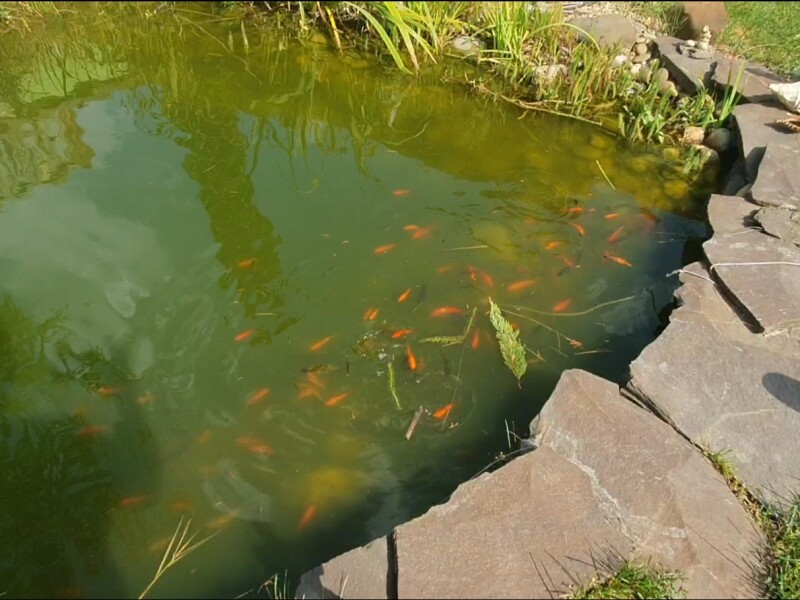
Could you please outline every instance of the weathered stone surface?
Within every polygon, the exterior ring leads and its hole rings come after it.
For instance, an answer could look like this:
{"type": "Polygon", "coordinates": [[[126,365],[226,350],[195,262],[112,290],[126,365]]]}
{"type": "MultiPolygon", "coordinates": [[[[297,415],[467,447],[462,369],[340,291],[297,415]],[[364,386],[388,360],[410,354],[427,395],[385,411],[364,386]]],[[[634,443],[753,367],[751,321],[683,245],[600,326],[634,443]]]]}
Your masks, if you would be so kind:
{"type": "Polygon", "coordinates": [[[749,62],[744,62],[720,56],[712,77],[712,81],[722,91],[729,85],[733,87],[743,66],[742,74],[736,88],[745,100],[752,103],[765,102],[776,105],[775,99],[769,88],[769,84],[785,81],[761,65],[749,62]]]}
{"type": "Polygon", "coordinates": [[[740,156],[736,160],[727,175],[723,187],[722,194],[729,196],[739,195],[738,193],[747,183],[744,158],[740,156]]]}
{"type": "Polygon", "coordinates": [[[583,32],[577,32],[579,39],[586,39],[584,32],[591,36],[602,46],[609,47],[617,46],[629,50],[633,45],[637,37],[637,32],[633,23],[624,16],[611,14],[573,18],[568,21],[571,25],[580,28],[583,32]]]}
{"type": "Polygon", "coordinates": [[[554,392],[532,425],[534,444],[554,449],[588,476],[599,511],[608,523],[616,524],[633,546],[635,556],[649,558],[662,565],[681,571],[686,577],[684,588],[688,597],[745,597],[756,592],[748,581],[748,563],[755,560],[761,539],[749,518],[718,474],[703,456],[666,424],[620,396],[616,385],[580,370],[567,370],[562,375],[554,392]]]}
{"type": "Polygon", "coordinates": [[[783,334],[767,337],[750,332],[707,278],[709,273],[694,263],[684,270],[698,274],[683,276],[678,298],[684,305],[672,313],[670,325],[631,365],[631,385],[659,412],[694,442],[714,450],[727,450],[737,473],[752,490],[766,501],[783,503],[796,491],[800,468],[800,438],[797,434],[800,423],[800,345],[796,339],[783,334]]]}
{"type": "Polygon", "coordinates": [[[776,120],[787,118],[791,114],[776,105],[756,104],[743,104],[736,107],[733,112],[739,149],[745,161],[745,167],[748,181],[754,182],[767,145],[778,145],[790,147],[794,147],[798,142],[795,134],[784,133],[773,126],[776,120]]]}
{"type": "Polygon", "coordinates": [[[387,584],[387,576],[389,565],[387,543],[386,538],[379,538],[362,547],[347,552],[304,574],[295,593],[295,597],[308,599],[335,598],[372,598],[376,599],[389,598],[387,584]]]}
{"type": "Polygon", "coordinates": [[[686,145],[697,145],[702,144],[705,137],[705,132],[702,127],[690,126],[684,130],[681,142],[686,145]]]}
{"type": "Polygon", "coordinates": [[[663,36],[656,39],[655,43],[661,56],[662,62],[681,89],[688,93],[694,93],[710,85],[715,62],[713,58],[705,59],[694,59],[680,53],[677,48],[682,42],[679,38],[663,36]]]}
{"type": "Polygon", "coordinates": [[[718,1],[714,2],[708,1],[693,1],[691,2],[681,2],[680,5],[685,19],[679,35],[685,39],[697,39],[701,32],[704,26],[708,25],[714,40],[728,25],[728,17],[723,2],[718,1]]]}
{"type": "Polygon", "coordinates": [[[756,180],[751,188],[750,195],[754,202],[767,206],[775,206],[795,210],[800,209],[800,136],[795,135],[796,147],[790,147],[791,142],[787,140],[785,144],[771,144],[767,147],[760,163],[756,180]]]}
{"type": "Polygon", "coordinates": [[[755,319],[767,333],[800,326],[800,267],[774,264],[741,264],[746,263],[769,263],[773,262],[800,263],[800,249],[757,231],[747,231],[735,236],[714,236],[702,245],[715,273],[729,292],[755,319]]]}
{"type": "Polygon", "coordinates": [[[741,197],[712,194],[708,204],[708,218],[715,235],[724,235],[732,233],[738,233],[746,229],[748,223],[751,219],[754,212],[758,210],[757,206],[741,197]]]}
{"type": "Polygon", "coordinates": [[[450,44],[450,48],[457,53],[464,56],[469,56],[478,55],[480,51],[485,45],[483,42],[474,37],[462,35],[454,39],[450,44]]]}
{"type": "Polygon", "coordinates": [[[704,139],[703,144],[721,154],[729,149],[733,144],[733,134],[729,129],[723,128],[717,128],[710,132],[704,139]]]}
{"type": "Polygon", "coordinates": [[[790,243],[800,246],[800,211],[793,211],[770,207],[766,207],[759,210],[755,215],[755,219],[767,233],[784,241],[790,243]]]}

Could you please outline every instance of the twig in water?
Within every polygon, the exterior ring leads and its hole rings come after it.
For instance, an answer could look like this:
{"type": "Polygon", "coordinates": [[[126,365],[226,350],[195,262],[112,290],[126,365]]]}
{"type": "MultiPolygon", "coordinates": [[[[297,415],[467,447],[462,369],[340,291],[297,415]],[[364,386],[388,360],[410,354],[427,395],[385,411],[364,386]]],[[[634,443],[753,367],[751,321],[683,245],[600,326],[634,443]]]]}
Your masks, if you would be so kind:
{"type": "Polygon", "coordinates": [[[445,251],[453,251],[472,250],[489,248],[489,246],[484,244],[483,245],[467,246],[463,247],[459,247],[447,249],[443,250],[445,251]]]}
{"type": "Polygon", "coordinates": [[[599,161],[600,160],[596,160],[596,163],[600,171],[607,182],[612,189],[616,191],[616,188],[608,177],[602,166],[599,161]]]}
{"type": "Polygon", "coordinates": [[[407,429],[405,436],[407,440],[411,439],[422,416],[428,412],[424,407],[420,405],[416,410],[409,426],[407,429]]]}
{"type": "Polygon", "coordinates": [[[584,355],[602,353],[611,353],[612,351],[613,350],[605,349],[597,349],[595,350],[590,350],[573,353],[577,356],[582,355],[584,355]]]}
{"type": "Polygon", "coordinates": [[[548,316],[554,316],[558,317],[565,316],[583,316],[591,313],[600,308],[623,302],[625,302],[636,298],[635,294],[627,297],[595,305],[591,308],[584,311],[565,313],[557,313],[541,311],[527,307],[515,306],[511,305],[512,309],[528,311],[537,314],[548,316]]]}

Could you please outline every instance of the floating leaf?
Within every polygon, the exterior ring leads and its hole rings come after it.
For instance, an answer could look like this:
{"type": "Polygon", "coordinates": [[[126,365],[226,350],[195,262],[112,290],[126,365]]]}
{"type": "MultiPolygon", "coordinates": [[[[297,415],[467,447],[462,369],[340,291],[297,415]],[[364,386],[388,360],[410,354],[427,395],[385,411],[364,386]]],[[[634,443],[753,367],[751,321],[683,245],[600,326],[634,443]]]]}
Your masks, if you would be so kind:
{"type": "Polygon", "coordinates": [[[519,338],[519,332],[514,330],[509,322],[503,316],[499,308],[490,297],[490,312],[489,314],[491,323],[495,329],[497,338],[505,364],[512,372],[517,379],[519,386],[522,376],[526,373],[527,366],[525,350],[519,338]]]}

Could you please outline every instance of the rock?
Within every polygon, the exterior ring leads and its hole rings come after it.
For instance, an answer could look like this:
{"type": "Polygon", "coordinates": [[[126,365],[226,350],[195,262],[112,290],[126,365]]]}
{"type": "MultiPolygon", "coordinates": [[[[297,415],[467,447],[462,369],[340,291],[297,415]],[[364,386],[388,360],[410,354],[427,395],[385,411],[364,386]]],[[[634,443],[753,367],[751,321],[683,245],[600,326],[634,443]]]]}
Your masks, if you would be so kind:
{"type": "Polygon", "coordinates": [[[702,144],[705,137],[705,132],[702,127],[688,126],[684,131],[682,138],[682,143],[685,145],[693,145],[702,144]]]}
{"type": "MultiPolygon", "coordinates": [[[[748,566],[760,547],[761,537],[722,479],[705,458],[666,424],[622,397],[616,385],[580,370],[567,370],[562,375],[554,392],[530,427],[535,445],[543,449],[550,448],[581,470],[590,482],[598,511],[608,523],[617,526],[633,546],[634,554],[685,574],[684,589],[688,598],[746,596],[756,591],[750,581],[748,566]],[[724,549],[724,555],[708,551],[710,547],[724,549]],[[609,443],[611,439],[625,442],[609,443]]],[[[552,522],[549,527],[553,532],[573,527],[552,522]]],[[[562,499],[572,498],[564,489],[562,499]]],[[[561,499],[551,498],[550,503],[561,503],[561,499]]]]}
{"type": "Polygon", "coordinates": [[[641,64],[639,69],[635,74],[638,80],[643,83],[648,84],[651,78],[651,71],[649,67],[645,64],[641,64]]]}
{"type": "Polygon", "coordinates": [[[768,144],[794,147],[796,138],[791,134],[783,132],[772,127],[775,121],[789,117],[790,113],[775,105],[755,104],[744,104],[736,107],[733,112],[738,146],[745,161],[746,176],[751,183],[755,181],[761,159],[768,144]]]}
{"type": "Polygon", "coordinates": [[[657,38],[655,42],[664,65],[681,89],[689,93],[695,93],[705,87],[709,87],[712,83],[711,77],[714,70],[714,63],[712,59],[693,59],[682,54],[677,50],[682,41],[672,37],[665,36],[657,38]]]}
{"type": "Polygon", "coordinates": [[[800,145],[794,146],[769,144],[758,168],[758,175],[750,191],[751,199],[761,205],[773,206],[795,210],[800,209],[800,145]]]}
{"type": "Polygon", "coordinates": [[[678,296],[681,306],[671,314],[669,327],[631,364],[631,385],[649,405],[695,443],[715,451],[727,450],[736,473],[762,500],[784,504],[797,490],[797,482],[800,475],[800,397],[800,354],[796,354],[798,343],[782,334],[767,338],[750,332],[708,279],[709,273],[696,263],[683,269],[698,276],[682,276],[678,296]]]}
{"type": "Polygon", "coordinates": [[[557,77],[566,75],[568,70],[566,66],[562,64],[554,64],[552,65],[547,65],[539,66],[534,69],[534,78],[541,83],[549,83],[556,79],[557,77]]]}
{"type": "Polygon", "coordinates": [[[587,34],[594,38],[603,47],[619,47],[627,50],[634,44],[637,34],[634,24],[628,19],[620,15],[608,14],[589,17],[576,17],[567,22],[583,31],[577,33],[580,40],[587,40],[587,34]]]}
{"type": "Polygon", "coordinates": [[[655,79],[660,82],[667,83],[669,80],[669,71],[661,66],[655,73],[655,79]]]}
{"type": "Polygon", "coordinates": [[[616,67],[620,67],[624,65],[629,62],[629,56],[626,54],[619,54],[621,55],[617,55],[614,59],[614,66],[616,67]]]}
{"type": "Polygon", "coordinates": [[[649,54],[648,49],[648,45],[645,43],[636,43],[633,50],[634,54],[638,55],[649,54]]]}
{"type": "Polygon", "coordinates": [[[733,145],[733,134],[729,129],[723,128],[717,128],[708,134],[703,141],[703,144],[721,154],[728,150],[733,145]]]}
{"type": "Polygon", "coordinates": [[[747,184],[744,159],[740,156],[734,163],[728,172],[723,187],[722,194],[728,196],[738,196],[738,191],[747,184]]]}
{"type": "Polygon", "coordinates": [[[761,65],[749,62],[744,63],[724,57],[719,56],[716,67],[712,76],[712,82],[722,93],[729,86],[733,87],[740,78],[736,89],[748,103],[768,103],[776,106],[780,104],[769,89],[770,85],[784,81],[761,65]]]}
{"type": "Polygon", "coordinates": [[[720,160],[719,154],[714,150],[703,145],[693,145],[692,149],[698,157],[699,168],[704,169],[715,168],[719,166],[720,160]]]}
{"type": "Polygon", "coordinates": [[[761,225],[765,232],[785,242],[792,243],[800,247],[800,212],[770,207],[766,207],[760,209],[755,215],[755,220],[761,225]]]}
{"type": "Polygon", "coordinates": [[[693,1],[691,2],[681,2],[680,6],[685,19],[680,32],[680,37],[687,39],[697,39],[701,34],[704,26],[708,26],[712,35],[716,38],[728,25],[728,18],[723,2],[701,2],[693,1]]]}
{"type": "Polygon", "coordinates": [[[477,55],[486,46],[483,42],[474,37],[462,35],[456,38],[450,44],[451,49],[458,54],[465,56],[470,56],[477,55]]]}
{"type": "Polygon", "coordinates": [[[638,55],[634,55],[630,61],[634,64],[639,64],[644,63],[649,60],[650,60],[651,56],[649,52],[644,54],[638,55]]]}
{"type": "Polygon", "coordinates": [[[382,599],[389,598],[387,584],[387,575],[389,567],[387,543],[386,538],[379,538],[362,547],[347,552],[304,574],[301,578],[295,594],[296,598],[316,599],[327,598],[355,598],[364,599],[369,598],[382,599]]]}
{"type": "Polygon", "coordinates": [[[632,157],[628,160],[627,165],[633,172],[641,174],[648,173],[655,173],[658,167],[657,159],[651,155],[638,155],[632,157]]]}
{"type": "Polygon", "coordinates": [[[739,233],[745,230],[752,221],[752,216],[759,208],[755,205],[740,197],[711,194],[707,208],[709,222],[715,235],[727,235],[733,233],[739,233]]]}
{"type": "Polygon", "coordinates": [[[737,263],[800,262],[800,250],[796,247],[756,231],[746,231],[733,237],[714,236],[703,244],[704,251],[716,276],[721,280],[727,290],[754,318],[766,333],[783,330],[800,325],[800,276],[799,267],[779,264],[762,264],[754,265],[737,263]]]}
{"type": "Polygon", "coordinates": [[[794,83],[775,83],[768,85],[769,89],[782,105],[794,113],[800,113],[800,82],[794,83]]]}
{"type": "Polygon", "coordinates": [[[573,153],[581,158],[593,161],[603,157],[604,153],[602,149],[589,145],[581,144],[577,144],[572,147],[573,153]]]}
{"type": "Polygon", "coordinates": [[[662,155],[665,160],[672,161],[679,161],[681,157],[681,154],[679,149],[675,147],[671,147],[667,146],[662,149],[662,155]]]}

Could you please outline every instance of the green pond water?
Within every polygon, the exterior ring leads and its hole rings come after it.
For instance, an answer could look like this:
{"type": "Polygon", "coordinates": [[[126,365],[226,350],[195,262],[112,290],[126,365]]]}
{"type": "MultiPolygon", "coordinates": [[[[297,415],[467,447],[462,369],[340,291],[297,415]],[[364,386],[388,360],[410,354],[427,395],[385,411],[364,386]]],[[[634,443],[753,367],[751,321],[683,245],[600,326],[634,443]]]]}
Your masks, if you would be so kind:
{"type": "Polygon", "coordinates": [[[632,148],[599,129],[573,120],[529,114],[478,99],[458,85],[440,81],[463,67],[442,64],[415,78],[350,51],[342,57],[319,43],[298,43],[251,27],[245,49],[239,23],[185,13],[115,16],[115,23],[96,23],[86,11],[62,17],[38,35],[5,35],[0,43],[0,286],[0,593],[13,597],[136,597],[146,588],[181,517],[192,519],[191,532],[214,537],[162,576],[151,595],[165,597],[265,596],[261,583],[277,572],[293,581],[309,568],[421,514],[498,457],[519,447],[507,428],[522,437],[565,368],[581,368],[622,383],[629,363],[662,327],[676,281],[666,275],[689,260],[706,231],[703,202],[660,151],[632,148]],[[489,296],[504,309],[532,353],[520,388],[502,360],[487,314],[489,296]],[[444,347],[421,339],[462,333],[474,307],[474,325],[463,343],[444,347]],[[427,409],[409,441],[405,433],[419,405],[427,409]],[[400,409],[388,389],[392,366],[400,409]]]}

